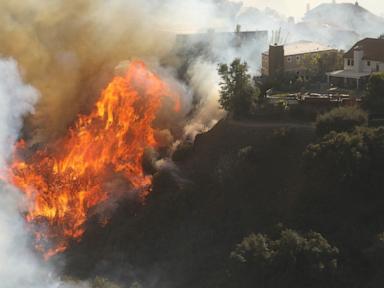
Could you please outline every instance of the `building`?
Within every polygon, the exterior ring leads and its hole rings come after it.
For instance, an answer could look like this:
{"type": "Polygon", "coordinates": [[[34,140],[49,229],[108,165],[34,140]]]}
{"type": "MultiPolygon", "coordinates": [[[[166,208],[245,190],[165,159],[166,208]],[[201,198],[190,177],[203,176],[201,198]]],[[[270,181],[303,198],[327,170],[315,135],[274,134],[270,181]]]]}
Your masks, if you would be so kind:
{"type": "Polygon", "coordinates": [[[218,43],[233,46],[239,46],[248,42],[259,41],[268,42],[268,31],[248,31],[226,32],[217,32],[213,30],[209,30],[209,31],[205,33],[185,34],[181,34],[177,35],[176,40],[176,44],[182,46],[188,46],[194,44],[201,43],[199,44],[209,45],[213,43],[218,43]]]}
{"type": "Polygon", "coordinates": [[[268,50],[262,54],[262,75],[264,76],[273,77],[284,74],[293,74],[299,76],[307,76],[307,73],[310,68],[311,62],[306,60],[323,53],[337,53],[337,50],[327,46],[318,43],[307,41],[301,41],[285,45],[271,45],[268,50]]]}
{"type": "Polygon", "coordinates": [[[180,72],[190,65],[192,59],[196,59],[200,57],[215,63],[227,63],[233,61],[233,59],[238,58],[248,63],[250,71],[256,73],[261,65],[261,59],[259,56],[268,46],[268,31],[241,31],[239,24],[234,32],[219,32],[212,30],[203,33],[181,34],[177,35],[175,43],[173,48],[169,55],[168,63],[173,63],[175,67],[180,67],[180,72]]]}
{"type": "Polygon", "coordinates": [[[371,38],[365,38],[354,45],[348,52],[344,54],[344,69],[327,73],[329,83],[337,87],[358,89],[363,87],[366,83],[370,75],[375,72],[384,72],[384,39],[378,38],[379,39],[371,38]]]}
{"type": "Polygon", "coordinates": [[[241,49],[241,47],[250,47],[254,46],[256,47],[260,46],[262,47],[266,47],[268,42],[268,31],[241,31],[239,25],[238,25],[235,32],[217,32],[213,30],[210,30],[205,33],[181,34],[177,35],[175,45],[177,50],[183,51],[187,51],[191,49],[195,49],[197,47],[201,50],[205,50],[209,52],[212,50],[218,50],[231,48],[236,49],[241,49]]]}

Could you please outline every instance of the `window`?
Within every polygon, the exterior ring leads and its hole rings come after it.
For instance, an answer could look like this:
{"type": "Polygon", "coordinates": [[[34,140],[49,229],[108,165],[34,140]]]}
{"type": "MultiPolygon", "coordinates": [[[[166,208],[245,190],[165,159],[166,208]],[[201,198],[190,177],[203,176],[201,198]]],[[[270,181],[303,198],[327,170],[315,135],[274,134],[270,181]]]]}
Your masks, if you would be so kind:
{"type": "Polygon", "coordinates": [[[351,60],[351,66],[354,66],[354,60],[351,60]]]}
{"type": "Polygon", "coordinates": [[[368,60],[367,62],[367,66],[371,66],[371,62],[368,60]]]}
{"type": "Polygon", "coordinates": [[[376,66],[376,72],[379,72],[380,71],[380,67],[378,63],[376,66]]]}
{"type": "Polygon", "coordinates": [[[300,56],[296,56],[296,61],[299,62],[300,60],[300,56]]]}
{"type": "Polygon", "coordinates": [[[352,60],[348,59],[347,64],[349,67],[351,65],[351,61],[352,60]]]}
{"type": "Polygon", "coordinates": [[[287,57],[287,62],[291,63],[289,62],[291,62],[291,57],[287,57]]]}

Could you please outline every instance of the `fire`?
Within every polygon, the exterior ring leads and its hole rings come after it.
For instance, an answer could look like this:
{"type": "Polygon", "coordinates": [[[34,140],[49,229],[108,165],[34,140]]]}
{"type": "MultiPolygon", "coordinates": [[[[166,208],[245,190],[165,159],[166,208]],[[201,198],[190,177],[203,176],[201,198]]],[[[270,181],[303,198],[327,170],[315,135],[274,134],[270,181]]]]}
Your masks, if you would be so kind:
{"type": "MultiPolygon", "coordinates": [[[[142,158],[146,147],[156,148],[157,145],[152,125],[165,97],[170,97],[175,105],[175,110],[179,109],[178,97],[171,90],[158,76],[148,70],[145,64],[139,61],[135,61],[130,63],[124,76],[116,76],[102,93],[90,115],[79,115],[77,120],[66,136],[22,159],[15,157],[10,169],[10,180],[24,192],[29,202],[28,212],[25,219],[39,228],[36,232],[36,246],[47,258],[61,252],[65,251],[70,241],[80,239],[85,232],[84,224],[92,208],[107,200],[109,196],[103,186],[112,173],[123,176],[131,185],[130,191],[139,191],[144,198],[150,189],[151,177],[146,175],[142,168],[142,158]],[[51,247],[47,247],[47,243],[52,243],[51,247]]],[[[25,143],[21,141],[16,147],[17,155],[27,154],[25,143]]]]}

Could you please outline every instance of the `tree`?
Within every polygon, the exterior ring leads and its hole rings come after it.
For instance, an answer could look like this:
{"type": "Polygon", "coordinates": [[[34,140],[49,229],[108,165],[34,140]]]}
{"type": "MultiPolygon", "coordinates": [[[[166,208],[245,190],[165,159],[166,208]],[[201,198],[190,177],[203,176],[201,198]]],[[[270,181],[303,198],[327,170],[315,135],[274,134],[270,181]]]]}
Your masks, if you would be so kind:
{"type": "Polygon", "coordinates": [[[377,193],[381,194],[384,187],[384,183],[382,175],[384,175],[384,127],[378,128],[372,128],[360,127],[351,132],[344,132],[340,133],[332,132],[328,134],[317,143],[309,145],[304,153],[304,167],[313,186],[323,191],[336,191],[340,193],[344,190],[349,192],[354,191],[361,193],[374,195],[377,193]]]}
{"type": "Polygon", "coordinates": [[[321,80],[325,78],[326,72],[343,69],[343,56],[344,54],[341,50],[336,52],[319,53],[312,55],[306,55],[301,59],[300,64],[303,70],[307,70],[307,76],[314,80],[321,80]]]}
{"type": "Polygon", "coordinates": [[[379,72],[381,73],[373,73],[369,79],[367,86],[367,92],[364,103],[365,107],[372,113],[376,114],[384,114],[384,72],[379,72]]]}
{"type": "Polygon", "coordinates": [[[327,282],[337,269],[337,263],[338,249],[329,244],[327,240],[320,234],[315,232],[302,233],[289,229],[283,229],[277,239],[271,239],[269,236],[260,234],[252,234],[244,238],[241,243],[237,245],[235,250],[230,254],[231,258],[238,266],[237,276],[247,281],[244,286],[251,287],[257,284],[261,287],[281,287],[282,283],[287,287],[311,287],[323,287],[323,281],[327,282]]]}
{"type": "Polygon", "coordinates": [[[333,131],[338,132],[350,132],[354,130],[358,126],[366,126],[368,123],[368,117],[367,113],[357,107],[353,106],[354,107],[344,107],[336,108],[328,112],[318,116],[316,123],[316,131],[319,136],[323,136],[333,131]]]}
{"type": "Polygon", "coordinates": [[[253,82],[251,76],[248,72],[248,66],[246,62],[242,63],[240,59],[235,59],[229,66],[226,64],[219,64],[218,73],[222,80],[220,83],[220,97],[219,102],[223,109],[229,112],[232,112],[234,117],[238,118],[250,116],[252,108],[256,103],[260,94],[260,92],[253,82]]]}

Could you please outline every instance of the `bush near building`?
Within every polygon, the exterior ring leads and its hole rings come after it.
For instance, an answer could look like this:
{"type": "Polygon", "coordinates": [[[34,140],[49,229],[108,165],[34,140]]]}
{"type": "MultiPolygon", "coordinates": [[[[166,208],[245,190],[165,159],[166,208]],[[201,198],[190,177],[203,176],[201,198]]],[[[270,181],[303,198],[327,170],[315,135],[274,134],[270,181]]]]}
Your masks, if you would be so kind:
{"type": "Polygon", "coordinates": [[[319,136],[323,136],[333,131],[336,132],[350,132],[354,130],[358,126],[367,126],[368,122],[368,116],[366,112],[355,106],[349,107],[339,107],[332,110],[328,112],[318,116],[316,123],[316,131],[319,136]]]}
{"type": "Polygon", "coordinates": [[[367,86],[367,94],[364,103],[365,107],[373,114],[382,114],[384,117],[384,72],[379,72],[381,73],[373,73],[369,79],[367,86]]]}

